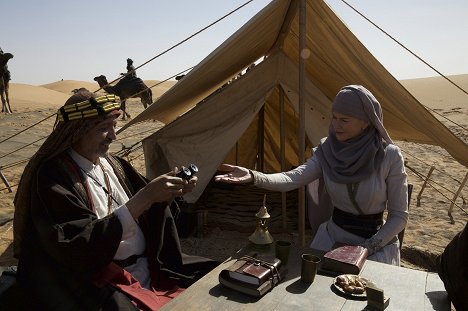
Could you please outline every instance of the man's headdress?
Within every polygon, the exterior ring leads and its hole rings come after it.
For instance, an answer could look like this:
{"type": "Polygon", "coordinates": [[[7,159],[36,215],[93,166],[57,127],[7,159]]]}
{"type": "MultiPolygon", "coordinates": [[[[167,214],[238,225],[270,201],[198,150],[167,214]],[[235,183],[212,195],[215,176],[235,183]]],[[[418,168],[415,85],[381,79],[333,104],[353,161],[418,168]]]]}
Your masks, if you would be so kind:
{"type": "Polygon", "coordinates": [[[87,100],[74,104],[65,105],[60,108],[57,112],[57,120],[61,122],[68,122],[68,121],[86,118],[106,115],[106,114],[110,113],[117,116],[120,115],[120,106],[121,108],[119,97],[112,94],[101,96],[96,98],[92,97],[87,100]]]}

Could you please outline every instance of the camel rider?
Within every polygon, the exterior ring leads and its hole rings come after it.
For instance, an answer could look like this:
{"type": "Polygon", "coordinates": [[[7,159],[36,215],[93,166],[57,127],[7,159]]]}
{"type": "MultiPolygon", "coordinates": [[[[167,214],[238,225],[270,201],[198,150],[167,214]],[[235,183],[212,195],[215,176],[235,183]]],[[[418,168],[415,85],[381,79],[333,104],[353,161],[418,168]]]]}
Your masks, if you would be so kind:
{"type": "Polygon", "coordinates": [[[129,58],[127,58],[127,68],[126,66],[127,71],[127,75],[132,77],[136,77],[136,73],[135,68],[133,65],[133,60],[129,58]]]}
{"type": "MultiPolygon", "coordinates": [[[[0,71],[3,73],[4,83],[6,83],[11,80],[11,74],[9,70],[8,71],[8,66],[6,63],[0,71]]],[[[0,55],[3,55],[4,53],[0,46],[0,55]]]]}

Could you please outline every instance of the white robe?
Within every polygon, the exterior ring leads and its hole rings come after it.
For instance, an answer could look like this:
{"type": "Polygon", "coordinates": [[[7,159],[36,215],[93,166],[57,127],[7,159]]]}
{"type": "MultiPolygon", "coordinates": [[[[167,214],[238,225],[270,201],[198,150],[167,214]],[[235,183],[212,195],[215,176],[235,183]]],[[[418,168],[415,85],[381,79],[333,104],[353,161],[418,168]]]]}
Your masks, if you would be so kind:
{"type": "MultiPolygon", "coordinates": [[[[400,265],[399,241],[387,245],[406,225],[408,217],[407,178],[402,155],[398,146],[391,144],[385,148],[385,156],[378,170],[366,179],[360,182],[355,199],[364,214],[375,214],[387,210],[388,214],[384,225],[372,238],[380,241],[380,250],[368,258],[369,259],[396,265],[400,265]]],[[[349,197],[346,185],[333,182],[324,174],[319,160],[315,157],[311,157],[305,163],[290,171],[272,174],[265,174],[258,172],[254,172],[254,184],[259,187],[275,191],[289,191],[308,184],[323,176],[325,186],[334,206],[348,213],[359,214],[349,197]]],[[[326,251],[330,250],[335,242],[354,244],[362,244],[366,239],[355,235],[342,229],[335,224],[331,218],[319,227],[310,247],[326,251]]],[[[314,214],[314,210],[309,212],[310,216],[314,214]]]]}

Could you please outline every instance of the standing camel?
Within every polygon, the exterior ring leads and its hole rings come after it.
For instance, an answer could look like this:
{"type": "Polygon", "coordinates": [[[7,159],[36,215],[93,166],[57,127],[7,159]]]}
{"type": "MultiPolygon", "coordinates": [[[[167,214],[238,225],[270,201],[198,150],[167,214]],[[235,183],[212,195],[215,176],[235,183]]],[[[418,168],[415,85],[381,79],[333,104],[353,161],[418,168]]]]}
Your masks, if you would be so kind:
{"type": "Polygon", "coordinates": [[[109,94],[114,94],[120,97],[121,101],[121,106],[124,113],[123,114],[122,119],[125,120],[126,116],[131,117],[126,111],[126,107],[125,103],[128,98],[140,98],[141,102],[146,110],[147,106],[152,104],[152,90],[146,86],[140,78],[131,76],[125,76],[120,80],[113,86],[108,84],[108,82],[105,76],[101,75],[102,76],[95,77],[94,79],[99,85],[102,88],[109,94]]]}
{"type": "Polygon", "coordinates": [[[10,73],[7,66],[7,62],[12,58],[13,58],[13,54],[9,53],[3,53],[3,50],[0,54],[0,95],[2,103],[2,112],[9,113],[13,113],[10,106],[8,88],[9,90],[10,73]]]}

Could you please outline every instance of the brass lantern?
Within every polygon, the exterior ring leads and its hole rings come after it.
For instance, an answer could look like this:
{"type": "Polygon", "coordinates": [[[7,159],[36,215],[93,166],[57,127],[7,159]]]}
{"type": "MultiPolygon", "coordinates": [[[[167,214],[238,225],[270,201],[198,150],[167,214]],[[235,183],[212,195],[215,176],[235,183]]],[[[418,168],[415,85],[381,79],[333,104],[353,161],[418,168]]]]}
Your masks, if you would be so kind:
{"type": "Polygon", "coordinates": [[[263,205],[256,214],[256,227],[255,231],[249,238],[250,241],[255,244],[262,245],[271,244],[274,240],[268,230],[268,223],[270,216],[265,205],[266,201],[266,195],[264,195],[263,205]]]}

